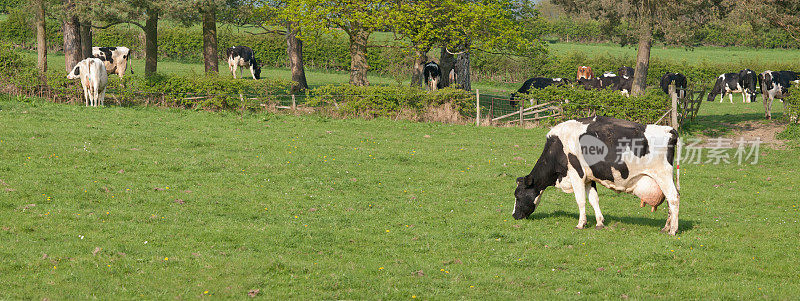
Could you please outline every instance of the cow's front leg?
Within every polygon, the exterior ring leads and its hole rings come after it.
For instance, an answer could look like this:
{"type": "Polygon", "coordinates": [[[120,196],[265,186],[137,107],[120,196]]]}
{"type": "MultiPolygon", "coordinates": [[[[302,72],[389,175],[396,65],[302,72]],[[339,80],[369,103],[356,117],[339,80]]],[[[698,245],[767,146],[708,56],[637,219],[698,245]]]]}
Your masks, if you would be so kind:
{"type": "Polygon", "coordinates": [[[769,120],[770,118],[771,120],[771,106],[773,99],[771,96],[765,96],[764,98],[765,118],[769,120]]]}
{"type": "Polygon", "coordinates": [[[730,103],[733,104],[733,100],[732,99],[733,93],[729,93],[728,95],[729,97],[730,103]]]}
{"type": "Polygon", "coordinates": [[[679,204],[679,193],[672,180],[672,174],[659,177],[655,179],[657,183],[662,190],[668,203],[668,216],[664,228],[660,231],[666,232],[670,235],[676,235],[678,228],[679,204]]]}
{"type": "Polygon", "coordinates": [[[586,184],[579,180],[572,180],[571,184],[573,188],[573,192],[578,206],[579,212],[579,220],[576,229],[584,229],[587,221],[586,214],[586,194],[588,187],[586,184]],[[580,188],[583,187],[583,189],[580,188]]]}
{"type": "Polygon", "coordinates": [[[599,197],[596,188],[596,183],[591,181],[591,184],[586,186],[587,196],[588,194],[588,199],[594,210],[596,221],[596,229],[604,229],[604,218],[601,212],[599,205],[599,197]]]}

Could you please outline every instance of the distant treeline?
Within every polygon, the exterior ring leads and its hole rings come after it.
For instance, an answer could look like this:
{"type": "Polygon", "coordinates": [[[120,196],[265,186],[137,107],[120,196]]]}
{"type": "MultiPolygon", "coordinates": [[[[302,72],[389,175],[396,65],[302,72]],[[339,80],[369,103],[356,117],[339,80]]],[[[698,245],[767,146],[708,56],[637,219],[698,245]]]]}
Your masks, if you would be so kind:
{"type": "MultiPolygon", "coordinates": [[[[472,79],[478,81],[520,83],[533,76],[574,78],[577,67],[583,65],[591,66],[596,72],[613,71],[623,65],[633,66],[634,56],[590,55],[585,53],[549,54],[533,58],[506,56],[476,51],[471,56],[472,79]]],[[[701,82],[709,87],[719,74],[738,71],[747,68],[760,72],[766,70],[789,70],[800,71],[800,62],[764,63],[755,58],[751,61],[711,62],[690,65],[683,62],[661,59],[653,57],[648,74],[648,85],[657,85],[664,72],[682,72],[693,82],[701,82]]],[[[226,47],[241,45],[252,47],[263,66],[283,68],[288,66],[285,41],[283,36],[273,34],[255,35],[244,32],[232,26],[221,26],[218,32],[220,54],[224,55],[226,47]]],[[[199,27],[163,26],[159,28],[159,54],[161,58],[189,62],[202,62],[202,35],[199,27]]],[[[347,37],[328,35],[318,37],[313,43],[306,43],[303,49],[306,67],[330,70],[350,70],[350,56],[347,37]]],[[[399,80],[408,80],[413,59],[407,48],[392,47],[368,47],[367,59],[371,72],[399,80]]],[[[93,44],[97,46],[125,46],[131,48],[137,57],[143,56],[144,38],[141,30],[133,26],[120,25],[106,29],[94,29],[93,44]]],[[[35,49],[35,35],[29,21],[32,17],[22,10],[14,10],[5,21],[0,22],[0,40],[28,49],[35,49]]],[[[603,30],[597,22],[587,21],[571,27],[569,18],[556,21],[549,21],[535,26],[554,26],[547,31],[551,36],[558,33],[566,37],[564,41],[600,42],[603,30]]],[[[48,24],[48,45],[52,50],[60,51],[63,44],[61,25],[52,19],[48,24]]],[[[736,36],[731,32],[723,36],[735,39],[761,41],[766,36],[736,36]]],[[[433,59],[438,58],[438,48],[428,53],[433,59]]],[[[223,64],[220,70],[227,73],[227,67],[223,64]]],[[[785,37],[784,41],[789,45],[789,38],[785,37]]],[[[781,35],[777,30],[772,35],[781,35]]]]}
{"type": "MultiPolygon", "coordinates": [[[[800,48],[800,44],[785,31],[766,28],[756,29],[745,23],[732,25],[720,21],[707,24],[693,30],[690,40],[690,44],[696,46],[735,46],[765,48],[800,48]]],[[[554,41],[587,43],[606,42],[619,42],[619,35],[629,24],[621,24],[614,28],[604,28],[604,24],[599,21],[562,17],[554,20],[543,20],[535,25],[547,40],[554,41]]],[[[657,40],[664,35],[656,31],[655,36],[657,40]]]]}

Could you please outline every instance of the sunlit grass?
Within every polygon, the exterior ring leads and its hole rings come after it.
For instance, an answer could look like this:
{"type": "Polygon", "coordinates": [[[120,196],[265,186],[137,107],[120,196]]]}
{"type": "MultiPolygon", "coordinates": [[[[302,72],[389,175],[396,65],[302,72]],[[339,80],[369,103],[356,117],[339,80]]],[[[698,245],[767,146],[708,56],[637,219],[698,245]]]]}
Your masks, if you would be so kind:
{"type": "MultiPolygon", "coordinates": [[[[200,297],[245,298],[253,289],[269,299],[499,299],[551,298],[718,299],[779,299],[800,294],[798,239],[800,150],[764,150],[758,165],[683,165],[679,236],[671,237],[658,232],[666,218],[665,206],[653,214],[633,197],[600,188],[601,205],[608,225],[607,230],[574,230],[578,214],[573,196],[549,188],[531,220],[511,220],[515,177],[528,173],[541,152],[546,129],[495,128],[384,120],[344,120],[313,116],[219,113],[140,107],[87,107],[36,102],[26,103],[0,97],[0,239],[0,299],[163,299],[200,297]]],[[[721,105],[706,106],[711,117],[721,105]]]]}

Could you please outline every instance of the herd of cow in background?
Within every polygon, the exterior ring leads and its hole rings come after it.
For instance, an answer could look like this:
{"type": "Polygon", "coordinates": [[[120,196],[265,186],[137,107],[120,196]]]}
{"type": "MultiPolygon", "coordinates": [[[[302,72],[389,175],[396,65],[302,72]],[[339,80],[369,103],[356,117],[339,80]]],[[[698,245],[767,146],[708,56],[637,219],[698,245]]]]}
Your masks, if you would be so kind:
{"type": "MultiPolygon", "coordinates": [[[[743,93],[743,102],[748,103],[755,102],[759,86],[761,91],[765,109],[765,118],[771,119],[771,107],[774,99],[779,99],[782,103],[792,83],[800,83],[797,73],[792,71],[774,71],[768,70],[758,74],[748,68],[736,73],[727,73],[719,75],[712,90],[707,97],[707,101],[713,101],[719,94],[721,103],[725,95],[729,96],[730,102],[733,103],[733,93],[743,93]]],[[[575,80],[577,84],[587,90],[595,90],[608,89],[620,91],[624,95],[629,96],[633,83],[634,69],[625,65],[621,67],[615,72],[607,71],[596,77],[591,67],[585,66],[580,66],[577,71],[575,80]]],[[[518,90],[510,95],[509,101],[510,107],[517,107],[523,94],[527,94],[533,89],[543,89],[549,86],[563,86],[574,85],[569,79],[562,78],[534,77],[526,80],[518,90]]],[[[669,94],[669,85],[674,83],[679,98],[685,97],[688,84],[686,76],[680,73],[667,72],[662,77],[659,85],[663,92],[669,94]]],[[[440,76],[438,66],[433,62],[428,62],[425,69],[425,78],[429,89],[435,90],[435,85],[439,83],[437,76],[440,76]]]]}
{"type": "MultiPolygon", "coordinates": [[[[765,71],[758,75],[748,68],[735,73],[726,73],[719,76],[707,99],[712,102],[718,94],[722,103],[725,95],[729,95],[730,102],[733,103],[733,93],[742,93],[744,102],[756,102],[757,87],[760,87],[765,108],[765,117],[770,120],[772,100],[777,99],[783,101],[791,84],[799,82],[797,73],[790,71],[765,71]]],[[[128,66],[130,49],[123,47],[92,47],[92,57],[78,63],[66,77],[70,79],[80,79],[83,89],[86,106],[103,105],[108,73],[116,74],[122,79],[128,66]]],[[[620,91],[623,95],[630,95],[633,83],[634,69],[627,66],[620,67],[615,73],[608,71],[596,77],[591,67],[581,65],[576,72],[575,83],[587,90],[595,90],[608,89],[620,91]]],[[[230,71],[235,79],[237,69],[241,66],[240,75],[244,68],[248,68],[253,79],[260,79],[261,71],[260,64],[251,48],[244,46],[234,46],[225,50],[230,71]]],[[[542,89],[549,86],[559,86],[574,85],[568,78],[557,78],[534,77],[525,81],[521,87],[510,96],[509,102],[512,107],[518,106],[522,94],[527,94],[533,89],[542,89]]],[[[669,85],[674,83],[679,97],[684,97],[687,86],[687,78],[684,74],[668,72],[661,77],[660,86],[664,93],[668,93],[669,85]]],[[[425,64],[423,72],[426,87],[434,92],[442,87],[442,73],[438,64],[432,61],[425,64]]],[[[451,83],[456,81],[454,69],[448,75],[451,83]]]]}
{"type": "MultiPolygon", "coordinates": [[[[83,60],[74,66],[67,76],[68,79],[80,79],[83,90],[84,98],[86,106],[92,106],[103,105],[106,87],[108,82],[108,73],[117,74],[119,78],[123,78],[129,64],[129,59],[130,49],[123,47],[92,47],[92,57],[83,60]]],[[[260,79],[261,70],[259,61],[255,57],[252,49],[245,46],[236,46],[226,49],[226,55],[230,71],[235,79],[237,67],[242,67],[240,74],[244,68],[249,68],[251,75],[254,79],[260,79]]],[[[135,73],[131,65],[131,74],[135,73]]]]}

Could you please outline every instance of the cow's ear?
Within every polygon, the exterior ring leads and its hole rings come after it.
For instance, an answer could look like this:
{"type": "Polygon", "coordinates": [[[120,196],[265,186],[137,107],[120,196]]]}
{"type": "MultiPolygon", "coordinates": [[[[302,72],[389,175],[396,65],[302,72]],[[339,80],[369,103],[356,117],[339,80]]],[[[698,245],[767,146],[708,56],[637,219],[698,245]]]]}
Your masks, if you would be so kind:
{"type": "Polygon", "coordinates": [[[526,186],[532,186],[533,184],[533,177],[529,175],[524,177],[524,182],[526,186]]]}
{"type": "Polygon", "coordinates": [[[524,179],[523,177],[519,177],[516,179],[516,183],[519,185],[524,183],[524,179]]]}

